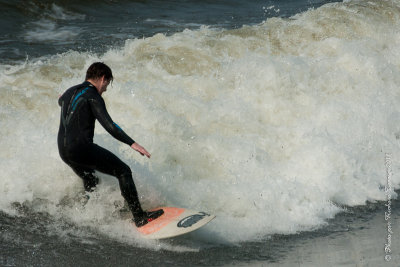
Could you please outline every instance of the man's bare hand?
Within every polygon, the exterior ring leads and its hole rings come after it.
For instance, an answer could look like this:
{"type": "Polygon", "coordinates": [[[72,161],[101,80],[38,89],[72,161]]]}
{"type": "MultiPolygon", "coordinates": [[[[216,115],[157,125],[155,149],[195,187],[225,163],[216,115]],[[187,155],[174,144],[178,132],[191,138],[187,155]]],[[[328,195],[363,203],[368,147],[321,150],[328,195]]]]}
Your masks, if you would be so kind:
{"type": "Polygon", "coordinates": [[[144,148],[137,143],[136,142],[132,144],[131,147],[138,152],[143,156],[147,156],[149,159],[151,156],[151,154],[144,148]]]}

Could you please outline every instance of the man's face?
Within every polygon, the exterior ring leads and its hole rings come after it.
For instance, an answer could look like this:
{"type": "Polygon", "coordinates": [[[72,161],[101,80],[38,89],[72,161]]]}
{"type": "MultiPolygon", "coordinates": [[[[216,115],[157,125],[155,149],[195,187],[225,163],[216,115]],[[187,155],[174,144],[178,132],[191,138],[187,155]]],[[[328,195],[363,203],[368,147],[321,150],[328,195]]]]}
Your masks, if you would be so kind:
{"type": "Polygon", "coordinates": [[[104,76],[103,76],[100,81],[99,85],[100,89],[99,87],[99,93],[100,95],[107,90],[107,88],[110,82],[110,80],[105,79],[104,76]]]}

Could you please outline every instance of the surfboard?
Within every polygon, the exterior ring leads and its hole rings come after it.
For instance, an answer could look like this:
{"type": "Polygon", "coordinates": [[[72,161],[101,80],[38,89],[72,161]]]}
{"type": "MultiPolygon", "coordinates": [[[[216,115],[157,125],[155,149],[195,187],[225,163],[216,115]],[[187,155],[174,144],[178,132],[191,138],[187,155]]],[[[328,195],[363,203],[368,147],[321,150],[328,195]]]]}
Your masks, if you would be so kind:
{"type": "Polygon", "coordinates": [[[197,211],[189,210],[184,208],[170,207],[161,207],[153,210],[164,209],[164,214],[158,218],[137,229],[145,239],[162,239],[169,238],[185,234],[191,232],[200,228],[208,223],[215,218],[215,216],[202,211],[197,211]]]}

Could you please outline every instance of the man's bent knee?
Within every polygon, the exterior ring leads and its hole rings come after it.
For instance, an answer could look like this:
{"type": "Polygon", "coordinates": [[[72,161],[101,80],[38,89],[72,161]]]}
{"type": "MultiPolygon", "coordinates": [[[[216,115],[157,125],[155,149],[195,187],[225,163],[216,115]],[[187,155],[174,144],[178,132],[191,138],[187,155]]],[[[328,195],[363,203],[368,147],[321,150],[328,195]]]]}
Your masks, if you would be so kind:
{"type": "Polygon", "coordinates": [[[132,174],[131,170],[128,165],[124,164],[121,164],[116,171],[116,175],[115,176],[119,179],[121,179],[123,177],[128,177],[132,176],[132,174]]]}

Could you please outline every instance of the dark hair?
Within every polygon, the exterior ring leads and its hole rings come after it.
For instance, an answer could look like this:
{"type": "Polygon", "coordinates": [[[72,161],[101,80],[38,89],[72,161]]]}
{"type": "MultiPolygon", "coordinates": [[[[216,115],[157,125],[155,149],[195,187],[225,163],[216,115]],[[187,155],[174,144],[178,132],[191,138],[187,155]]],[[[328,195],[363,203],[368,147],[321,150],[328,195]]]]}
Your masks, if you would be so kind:
{"type": "Polygon", "coordinates": [[[99,79],[104,76],[105,79],[111,81],[113,80],[113,77],[111,69],[105,64],[102,62],[95,62],[89,67],[86,73],[86,77],[85,80],[89,80],[90,79],[95,80],[99,79]]]}

